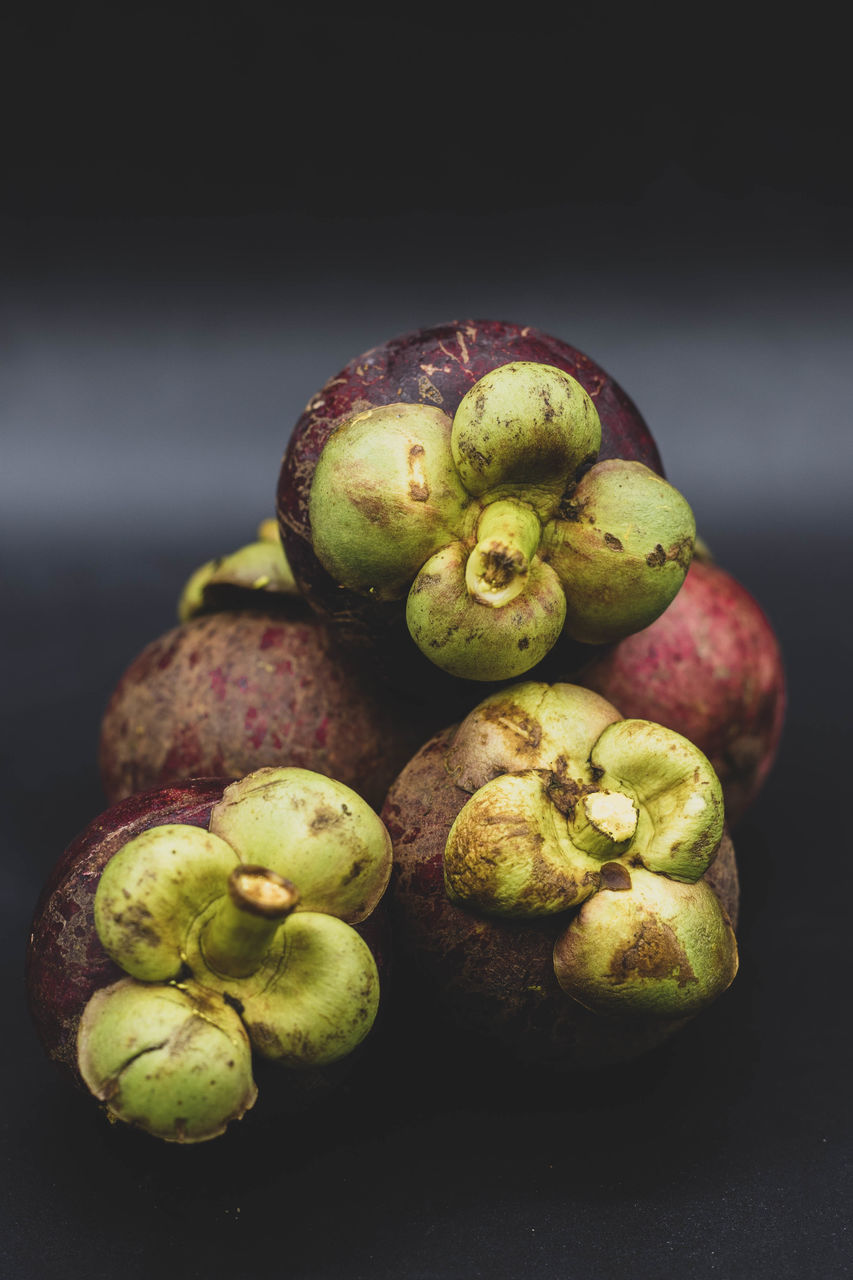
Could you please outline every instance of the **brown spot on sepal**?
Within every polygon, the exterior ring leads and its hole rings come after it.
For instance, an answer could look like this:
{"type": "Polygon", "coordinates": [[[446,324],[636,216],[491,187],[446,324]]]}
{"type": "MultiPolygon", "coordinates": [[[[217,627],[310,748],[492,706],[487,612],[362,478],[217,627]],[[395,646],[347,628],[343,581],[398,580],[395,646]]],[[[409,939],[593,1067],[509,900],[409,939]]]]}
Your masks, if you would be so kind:
{"type": "Polygon", "coordinates": [[[534,751],[540,746],[542,738],[542,728],[540,723],[526,712],[514,705],[501,705],[482,707],[479,711],[480,718],[490,720],[498,724],[523,740],[524,749],[534,751]]]}
{"type": "Polygon", "coordinates": [[[316,831],[324,829],[341,821],[343,814],[337,810],[327,806],[324,806],[317,809],[314,816],[311,820],[310,827],[311,831],[316,831]]]}
{"type": "Polygon", "coordinates": [[[590,789],[565,774],[551,772],[546,783],[546,792],[551,803],[565,816],[572,816],[580,798],[590,789]]]}
{"type": "Polygon", "coordinates": [[[652,552],[648,553],[645,558],[648,566],[653,568],[660,567],[669,561],[674,561],[686,572],[692,560],[694,545],[694,541],[690,536],[679,540],[671,545],[668,551],[665,551],[661,544],[657,544],[652,552]]]}
{"type": "Polygon", "coordinates": [[[482,471],[486,471],[491,462],[491,458],[479,451],[473,443],[468,438],[462,438],[458,443],[459,453],[476,469],[482,471]]]}
{"type": "Polygon", "coordinates": [[[127,906],[122,910],[111,914],[116,925],[120,926],[124,934],[123,946],[132,948],[136,943],[157,948],[161,943],[161,936],[153,924],[154,918],[150,910],[141,901],[127,906]]]}
{"type": "Polygon", "coordinates": [[[679,988],[699,981],[672,926],[656,921],[647,920],[641,923],[631,942],[613,953],[607,976],[615,983],[627,982],[637,978],[659,980],[676,977],[679,988]]]}

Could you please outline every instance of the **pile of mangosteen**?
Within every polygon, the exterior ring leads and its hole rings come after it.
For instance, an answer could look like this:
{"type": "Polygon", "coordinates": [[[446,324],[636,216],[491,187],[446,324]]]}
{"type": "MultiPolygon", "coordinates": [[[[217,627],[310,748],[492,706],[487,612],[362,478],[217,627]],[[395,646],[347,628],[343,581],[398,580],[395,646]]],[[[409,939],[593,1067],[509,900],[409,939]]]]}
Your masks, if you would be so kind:
{"type": "Polygon", "coordinates": [[[267,1088],[307,1100],[361,1052],[381,1005],[405,998],[406,973],[415,974],[449,1024],[491,1037],[505,1055],[563,1071],[628,1060],[660,1043],[727,989],[737,973],[738,874],[729,831],[756,797],[776,754],[786,692],[779,644],[758,603],[701,549],[688,499],[667,482],[651,432],[625,391],[583,353],[530,327],[465,320],[400,336],[356,358],[319,389],[294,427],[279,473],[276,520],[264,520],[254,542],[202,565],[179,594],[177,628],[147,645],[122,676],[103,717],[99,765],[109,806],[60,857],[36,907],[26,969],[30,1007],[46,1052],[114,1118],[171,1142],[212,1139],[255,1104],[259,1066],[267,1088]],[[389,954],[406,959],[389,1001],[389,954]]]}

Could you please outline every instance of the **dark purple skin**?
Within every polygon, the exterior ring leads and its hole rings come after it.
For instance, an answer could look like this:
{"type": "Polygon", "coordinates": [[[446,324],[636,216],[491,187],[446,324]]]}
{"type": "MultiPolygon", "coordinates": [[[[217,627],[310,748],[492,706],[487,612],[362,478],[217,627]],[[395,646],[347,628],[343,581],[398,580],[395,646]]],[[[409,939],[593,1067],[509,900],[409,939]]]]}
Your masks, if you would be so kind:
{"type": "MultiPolygon", "coordinates": [[[[471,385],[494,368],[513,361],[532,361],[556,366],[576,378],[594,401],[601,421],[602,443],[598,459],[619,458],[638,461],[663,475],[661,459],[648,427],[631,399],[603,369],[577,349],[534,328],[495,321],[460,320],[394,338],[351,361],[314,396],[296,424],[282,464],[278,487],[278,514],[284,549],[301,591],[320,614],[333,618],[351,644],[379,654],[383,674],[394,682],[429,689],[457,687],[460,699],[467,697],[458,687],[465,683],[444,675],[433,681],[434,668],[416,652],[406,630],[400,601],[381,605],[339,587],[319,563],[312,550],[308,505],[311,484],[318,457],[333,430],[346,418],[369,407],[398,402],[421,403],[439,407],[451,417],[471,385]],[[404,654],[398,670],[393,657],[404,654]]],[[[560,643],[555,648],[547,673],[540,663],[536,676],[549,680],[575,669],[588,647],[560,643]]],[[[473,702],[485,695],[481,684],[473,702]]]]}
{"type": "MultiPolygon", "coordinates": [[[[84,1087],[78,1072],[76,1042],[79,1020],[89,999],[98,990],[127,976],[105,953],[94,926],[94,898],[100,876],[108,861],[125,843],[154,826],[176,823],[207,828],[213,806],[220,800],[228,779],[192,779],[181,785],[159,788],[128,797],[100,815],[71,843],[60,858],[42,892],[35,910],[26,963],[27,1000],[39,1037],[49,1057],[84,1087]]],[[[381,982],[386,978],[390,962],[390,929],[382,905],[357,928],[375,956],[381,982]]]]}
{"type": "MultiPolygon", "coordinates": [[[[437,735],[413,758],[391,788],[381,814],[394,844],[394,859],[389,904],[396,953],[410,963],[434,1000],[455,1022],[494,1041],[516,1059],[560,1069],[586,1069],[631,1059],[664,1041],[686,1021],[616,1017],[591,1013],[563,992],[556,980],[552,960],[553,945],[566,923],[564,915],[527,921],[487,919],[449,901],[444,884],[444,851],[451,825],[471,794],[456,785],[445,760],[456,729],[451,727],[437,735]]],[[[732,844],[727,833],[705,877],[735,925],[739,898],[737,871],[732,844]]]]}

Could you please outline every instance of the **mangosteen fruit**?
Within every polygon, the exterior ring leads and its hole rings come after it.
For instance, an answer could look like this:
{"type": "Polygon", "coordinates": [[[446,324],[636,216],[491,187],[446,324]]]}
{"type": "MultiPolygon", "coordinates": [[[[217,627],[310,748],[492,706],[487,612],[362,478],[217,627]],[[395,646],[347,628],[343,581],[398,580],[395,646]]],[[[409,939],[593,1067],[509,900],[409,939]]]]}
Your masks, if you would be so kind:
{"type": "Polygon", "coordinates": [[[786,678],[781,649],[773,627],[755,598],[728,572],[704,556],[696,557],[676,598],[654,623],[595,657],[577,677],[579,682],[616,704],[624,715],[654,720],[682,734],[696,744],[710,760],[722,784],[728,825],[736,824],[756,798],[772,766],[781,737],[786,705],[786,678]]]}
{"type": "Polygon", "coordinates": [[[342,624],[351,643],[380,649],[384,670],[408,672],[410,683],[427,662],[461,681],[508,681],[535,668],[558,645],[561,665],[578,663],[574,647],[609,643],[651,623],[677,593],[691,560],[695,527],[688,503],[659,473],[643,420],[618,414],[619,429],[606,433],[601,414],[614,399],[624,411],[625,397],[600,395],[606,376],[594,377],[586,358],[545,335],[505,326],[471,324],[411,335],[362,358],[318,393],[297,425],[284,459],[279,488],[279,514],[285,548],[309,603],[342,624]]]}
{"type": "Polygon", "coordinates": [[[38,1033],[49,1055],[100,1101],[108,1115],[170,1142],[196,1142],[215,1137],[255,1103],[254,1061],[271,1062],[296,1096],[349,1056],[368,1035],[378,1010],[380,974],[387,960],[379,906],[391,869],[390,839],[375,811],[349,787],[322,775],[297,768],[263,768],[231,784],[205,779],[143,793],[120,802],[92,823],[61,858],[37,905],[27,957],[27,994],[38,1033]]]}
{"type": "Polygon", "coordinates": [[[736,975],[737,871],[724,820],[720,783],[705,755],[681,735],[650,721],[623,718],[604,697],[577,686],[529,681],[499,690],[481,703],[457,726],[435,735],[410,762],[391,788],[382,812],[395,849],[390,902],[395,942],[427,993],[459,1023],[497,1041],[518,1059],[564,1068],[583,1068],[630,1059],[661,1042],[723,992],[736,975]]]}
{"type": "Polygon", "coordinates": [[[273,521],[265,521],[255,542],[198,568],[184,588],[179,603],[180,625],[147,645],[123,673],[105,709],[100,732],[99,765],[105,794],[111,804],[136,792],[198,776],[240,777],[263,766],[295,766],[338,778],[378,808],[392,779],[418,746],[441,723],[436,710],[399,695],[392,701],[374,676],[337,642],[330,626],[311,612],[298,594],[273,521]]]}

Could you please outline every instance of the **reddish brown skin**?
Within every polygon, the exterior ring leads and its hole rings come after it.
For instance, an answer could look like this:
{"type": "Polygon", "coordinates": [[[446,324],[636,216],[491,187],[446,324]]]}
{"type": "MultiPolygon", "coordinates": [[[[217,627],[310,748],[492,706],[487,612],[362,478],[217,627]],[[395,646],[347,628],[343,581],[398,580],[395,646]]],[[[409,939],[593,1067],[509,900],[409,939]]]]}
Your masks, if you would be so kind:
{"type": "MultiPolygon", "coordinates": [[[[158,788],[122,800],[97,817],[64,851],[44,888],[36,906],[26,961],[26,984],[29,1007],[41,1042],[50,1058],[82,1086],[77,1067],[76,1040],[80,1018],[88,1000],[98,990],[127,975],[105,954],[94,925],[94,898],[100,876],[108,861],[124,844],[151,827],[173,823],[208,827],[212,806],[220,800],[228,779],[196,778],[178,786],[158,788]]],[[[373,952],[383,986],[390,967],[390,929],[383,904],[357,928],[373,952]]],[[[312,1082],[323,1074],[322,1069],[312,1074],[312,1082]]]]}
{"type": "MultiPolygon", "coordinates": [[[[555,938],[565,927],[566,917],[521,922],[485,919],[451,903],[444,888],[443,855],[450,826],[470,794],[454,784],[446,765],[446,754],[455,730],[446,729],[429,741],[405,768],[390,790],[382,815],[395,845],[390,904],[396,947],[411,963],[449,1015],[463,1025],[500,1043],[514,1058],[564,1069],[592,1067],[631,1059],[666,1039],[684,1022],[603,1017],[589,1012],[561,991],[554,974],[552,955],[555,938]]],[[[732,844],[727,834],[706,877],[734,923],[737,917],[738,879],[732,844]]]]}
{"type": "Polygon", "coordinates": [[[102,782],[110,803],[141,790],[199,776],[241,777],[265,765],[303,767],[346,783],[378,809],[390,783],[417,747],[444,721],[425,709],[393,698],[335,644],[330,627],[307,612],[305,617],[284,617],[264,612],[221,612],[194,619],[149,644],[126,670],[111,698],[102,722],[99,758],[102,782]]]}
{"type": "Polygon", "coordinates": [[[694,559],[683,586],[671,605],[649,628],[627,638],[584,668],[577,681],[605,696],[624,716],[656,721],[686,736],[708,756],[722,783],[729,825],[737,823],[758,795],[775,758],[783,726],[786,702],[786,681],[781,650],[773,628],[755,599],[724,568],[694,559]]]}
{"type": "MultiPolygon", "coordinates": [[[[318,457],[332,431],[347,417],[366,408],[400,401],[436,405],[452,417],[469,387],[490,370],[513,361],[531,361],[550,364],[570,373],[582,384],[597,406],[602,428],[601,460],[616,457],[639,461],[662,474],[662,463],[651,433],[635,405],[617,383],[586,355],[560,340],[531,327],[493,321],[462,320],[410,333],[393,339],[352,360],[315,395],[296,424],[283,461],[278,486],[278,515],[286,554],[303,593],[318,612],[335,619],[353,645],[380,652],[384,674],[395,682],[436,688],[429,663],[418,655],[406,631],[401,603],[379,606],[339,587],[318,562],[312,551],[307,503],[318,457]],[[392,656],[404,654],[399,672],[392,656]]],[[[573,645],[560,662],[560,670],[571,670],[579,664],[573,645]]],[[[445,688],[453,686],[447,676],[442,676],[445,688]]]]}

